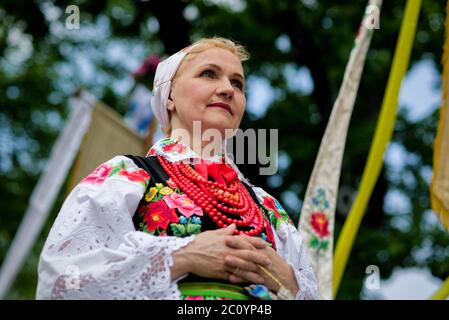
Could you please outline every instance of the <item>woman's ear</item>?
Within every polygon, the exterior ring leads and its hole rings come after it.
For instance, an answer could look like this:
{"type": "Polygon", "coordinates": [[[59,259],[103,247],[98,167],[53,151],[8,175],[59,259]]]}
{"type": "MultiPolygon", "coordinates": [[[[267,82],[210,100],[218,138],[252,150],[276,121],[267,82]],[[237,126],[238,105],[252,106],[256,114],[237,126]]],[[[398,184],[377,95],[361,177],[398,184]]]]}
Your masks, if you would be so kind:
{"type": "Polygon", "coordinates": [[[167,101],[167,102],[166,106],[168,110],[173,111],[175,108],[174,102],[171,96],[171,90],[167,101]]]}

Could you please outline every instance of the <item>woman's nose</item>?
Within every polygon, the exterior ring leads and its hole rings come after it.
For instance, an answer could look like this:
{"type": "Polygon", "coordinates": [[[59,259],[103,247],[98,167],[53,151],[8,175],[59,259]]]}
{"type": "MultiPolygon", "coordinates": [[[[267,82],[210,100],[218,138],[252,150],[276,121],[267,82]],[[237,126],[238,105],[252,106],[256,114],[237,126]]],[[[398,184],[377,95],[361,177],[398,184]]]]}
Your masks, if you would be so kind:
{"type": "Polygon", "coordinates": [[[222,81],[217,89],[217,94],[221,96],[225,96],[228,98],[232,98],[234,94],[235,93],[234,88],[231,83],[228,79],[222,81]]]}

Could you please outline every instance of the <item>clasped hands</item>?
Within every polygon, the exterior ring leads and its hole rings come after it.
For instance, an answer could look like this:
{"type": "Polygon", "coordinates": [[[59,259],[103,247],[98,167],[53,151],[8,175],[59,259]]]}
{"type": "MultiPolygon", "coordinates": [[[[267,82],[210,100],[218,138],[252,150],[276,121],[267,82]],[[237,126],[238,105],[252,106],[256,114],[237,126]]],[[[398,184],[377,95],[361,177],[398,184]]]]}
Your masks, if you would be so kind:
{"type": "Polygon", "coordinates": [[[278,292],[280,282],[295,295],[298,290],[297,282],[292,269],[263,239],[244,235],[232,235],[235,229],[235,225],[231,225],[226,228],[200,233],[195,238],[189,245],[174,253],[174,263],[176,268],[180,273],[185,272],[190,272],[202,277],[226,280],[232,283],[248,283],[263,284],[272,291],[278,292]],[[267,273],[267,271],[276,278],[279,282],[274,281],[267,273]]]}

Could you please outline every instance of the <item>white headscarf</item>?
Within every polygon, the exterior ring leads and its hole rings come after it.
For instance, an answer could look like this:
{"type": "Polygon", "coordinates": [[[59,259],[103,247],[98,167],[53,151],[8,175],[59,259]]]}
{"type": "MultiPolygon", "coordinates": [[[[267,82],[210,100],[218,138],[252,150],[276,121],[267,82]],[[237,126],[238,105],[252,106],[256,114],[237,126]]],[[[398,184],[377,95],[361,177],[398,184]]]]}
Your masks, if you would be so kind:
{"type": "Polygon", "coordinates": [[[155,75],[153,87],[153,94],[151,100],[151,108],[156,118],[159,122],[162,130],[171,128],[169,114],[167,107],[167,103],[170,92],[173,77],[174,77],[182,61],[194,45],[187,47],[174,54],[158,64],[155,75]]]}

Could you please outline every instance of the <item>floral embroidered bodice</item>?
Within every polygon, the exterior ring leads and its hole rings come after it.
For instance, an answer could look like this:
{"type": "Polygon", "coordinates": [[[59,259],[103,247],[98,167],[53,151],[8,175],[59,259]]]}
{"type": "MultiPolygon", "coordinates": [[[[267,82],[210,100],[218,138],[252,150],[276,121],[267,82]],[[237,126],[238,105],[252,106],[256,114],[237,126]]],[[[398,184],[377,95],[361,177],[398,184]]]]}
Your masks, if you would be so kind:
{"type": "MultiPolygon", "coordinates": [[[[151,179],[144,195],[133,218],[133,220],[136,230],[149,233],[156,236],[171,236],[184,237],[197,234],[204,231],[217,229],[216,225],[209,216],[178,188],[170,178],[163,170],[155,156],[150,156],[146,159],[152,164],[150,173],[151,179]]],[[[275,249],[275,243],[270,223],[270,216],[269,211],[259,204],[259,206],[265,215],[266,222],[265,227],[260,237],[266,241],[275,249]]],[[[253,199],[257,204],[258,200],[257,197],[253,194],[253,199]]],[[[276,215],[271,215],[274,222],[277,218],[276,215]]],[[[252,189],[248,188],[251,194],[252,189]]]]}

